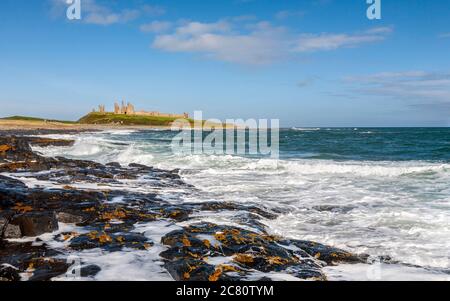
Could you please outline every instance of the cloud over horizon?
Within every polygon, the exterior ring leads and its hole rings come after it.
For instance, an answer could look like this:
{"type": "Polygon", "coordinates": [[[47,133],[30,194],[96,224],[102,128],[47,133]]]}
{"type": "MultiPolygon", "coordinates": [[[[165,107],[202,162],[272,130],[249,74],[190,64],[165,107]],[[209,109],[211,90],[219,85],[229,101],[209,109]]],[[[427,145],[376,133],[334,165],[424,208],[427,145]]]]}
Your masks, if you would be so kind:
{"type": "Polygon", "coordinates": [[[238,25],[227,19],[209,23],[204,23],[195,21],[185,22],[177,27],[170,33],[155,36],[152,47],[163,51],[197,53],[216,60],[234,63],[253,65],[263,65],[287,58],[295,54],[310,52],[325,51],[362,46],[366,44],[384,40],[394,30],[389,27],[377,27],[359,33],[349,34],[345,33],[335,34],[324,33],[320,34],[305,33],[299,34],[293,33],[283,26],[274,26],[271,22],[263,21],[238,25]]]}
{"type": "Polygon", "coordinates": [[[344,78],[344,82],[350,84],[354,88],[354,92],[379,97],[389,97],[395,99],[405,100],[409,102],[414,106],[421,105],[441,107],[443,103],[447,108],[450,104],[450,73],[445,73],[418,71],[407,71],[405,72],[387,72],[363,76],[351,77],[344,78]]]}

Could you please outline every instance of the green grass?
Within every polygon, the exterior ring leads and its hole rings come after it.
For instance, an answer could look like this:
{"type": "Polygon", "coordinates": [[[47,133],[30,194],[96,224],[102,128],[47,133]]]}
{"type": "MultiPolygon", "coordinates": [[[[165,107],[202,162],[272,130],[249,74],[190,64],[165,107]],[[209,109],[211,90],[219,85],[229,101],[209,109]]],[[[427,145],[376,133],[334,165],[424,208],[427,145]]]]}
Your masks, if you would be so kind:
{"type": "Polygon", "coordinates": [[[40,118],[23,116],[9,116],[11,117],[0,118],[0,120],[22,121],[33,121],[46,122],[44,121],[51,122],[55,122],[69,124],[76,124],[76,122],[72,121],[57,120],[40,118]]]}
{"type": "MultiPolygon", "coordinates": [[[[110,124],[133,125],[138,125],[161,126],[170,126],[173,122],[179,118],[162,117],[152,116],[146,116],[124,115],[119,115],[111,113],[101,113],[93,112],[81,118],[78,122],[82,124],[110,124]]],[[[187,119],[192,123],[194,121],[191,119],[187,119]]]]}

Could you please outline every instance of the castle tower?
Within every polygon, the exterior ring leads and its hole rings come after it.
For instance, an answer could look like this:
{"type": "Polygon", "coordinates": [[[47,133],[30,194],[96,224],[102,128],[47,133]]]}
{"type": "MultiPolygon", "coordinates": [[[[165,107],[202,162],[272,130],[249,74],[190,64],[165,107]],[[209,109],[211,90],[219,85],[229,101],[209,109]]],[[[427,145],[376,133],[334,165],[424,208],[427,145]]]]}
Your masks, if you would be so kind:
{"type": "Polygon", "coordinates": [[[122,100],[121,113],[122,114],[126,114],[126,109],[124,100],[122,100]]]}
{"type": "Polygon", "coordinates": [[[114,104],[114,114],[120,114],[120,107],[118,103],[116,101],[114,104]]]}
{"type": "Polygon", "coordinates": [[[103,105],[99,105],[99,113],[105,113],[105,106],[103,105]]]}
{"type": "Polygon", "coordinates": [[[133,115],[135,114],[135,110],[133,105],[130,103],[128,103],[127,106],[126,114],[129,115],[133,115]]]}

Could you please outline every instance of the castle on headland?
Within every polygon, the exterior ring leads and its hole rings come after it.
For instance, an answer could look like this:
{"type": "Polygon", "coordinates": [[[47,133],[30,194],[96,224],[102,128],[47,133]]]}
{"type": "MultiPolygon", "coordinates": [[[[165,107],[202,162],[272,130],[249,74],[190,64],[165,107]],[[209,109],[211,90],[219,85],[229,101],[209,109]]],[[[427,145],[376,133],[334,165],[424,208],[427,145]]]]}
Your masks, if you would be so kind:
{"type": "MultiPolygon", "coordinates": [[[[161,113],[157,111],[136,111],[134,105],[130,103],[125,103],[123,100],[121,106],[116,102],[114,104],[114,112],[107,112],[104,105],[99,105],[98,108],[99,108],[98,113],[106,114],[108,113],[112,113],[117,115],[121,115],[144,116],[164,117],[175,118],[189,118],[189,114],[188,113],[178,114],[173,114],[161,113]]],[[[94,108],[93,112],[97,112],[94,108]]]]}

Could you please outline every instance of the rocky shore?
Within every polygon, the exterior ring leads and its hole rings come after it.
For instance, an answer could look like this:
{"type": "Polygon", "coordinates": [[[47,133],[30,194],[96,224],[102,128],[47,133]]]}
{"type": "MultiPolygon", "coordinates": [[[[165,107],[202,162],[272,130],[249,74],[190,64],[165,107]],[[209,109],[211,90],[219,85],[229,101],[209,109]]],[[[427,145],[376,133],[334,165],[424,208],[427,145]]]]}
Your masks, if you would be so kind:
{"type": "Polygon", "coordinates": [[[238,280],[272,280],[268,275],[279,273],[300,279],[327,280],[322,267],[338,264],[366,262],[368,257],[310,241],[295,240],[269,235],[261,219],[277,219],[277,212],[261,207],[233,203],[211,202],[194,203],[182,202],[168,202],[159,197],[158,191],[163,188],[176,190],[188,186],[180,177],[177,170],[168,171],[137,164],[125,166],[112,162],[104,165],[96,162],[46,157],[32,150],[31,145],[46,147],[71,145],[74,141],[42,138],[30,135],[42,134],[35,131],[0,132],[0,281],[17,281],[21,280],[42,281],[62,279],[68,275],[78,272],[81,277],[95,280],[97,275],[102,272],[102,267],[85,261],[82,254],[89,250],[101,250],[102,254],[134,250],[141,252],[152,252],[156,245],[161,245],[157,263],[173,280],[198,281],[238,280]],[[245,212],[241,219],[242,227],[215,224],[192,218],[200,214],[211,214],[218,211],[245,212]],[[160,222],[176,227],[156,239],[146,231],[145,225],[160,222]],[[143,178],[152,185],[152,192],[126,189],[126,181],[137,181],[143,178]],[[68,258],[75,254],[81,259],[75,268],[68,258]]]}

